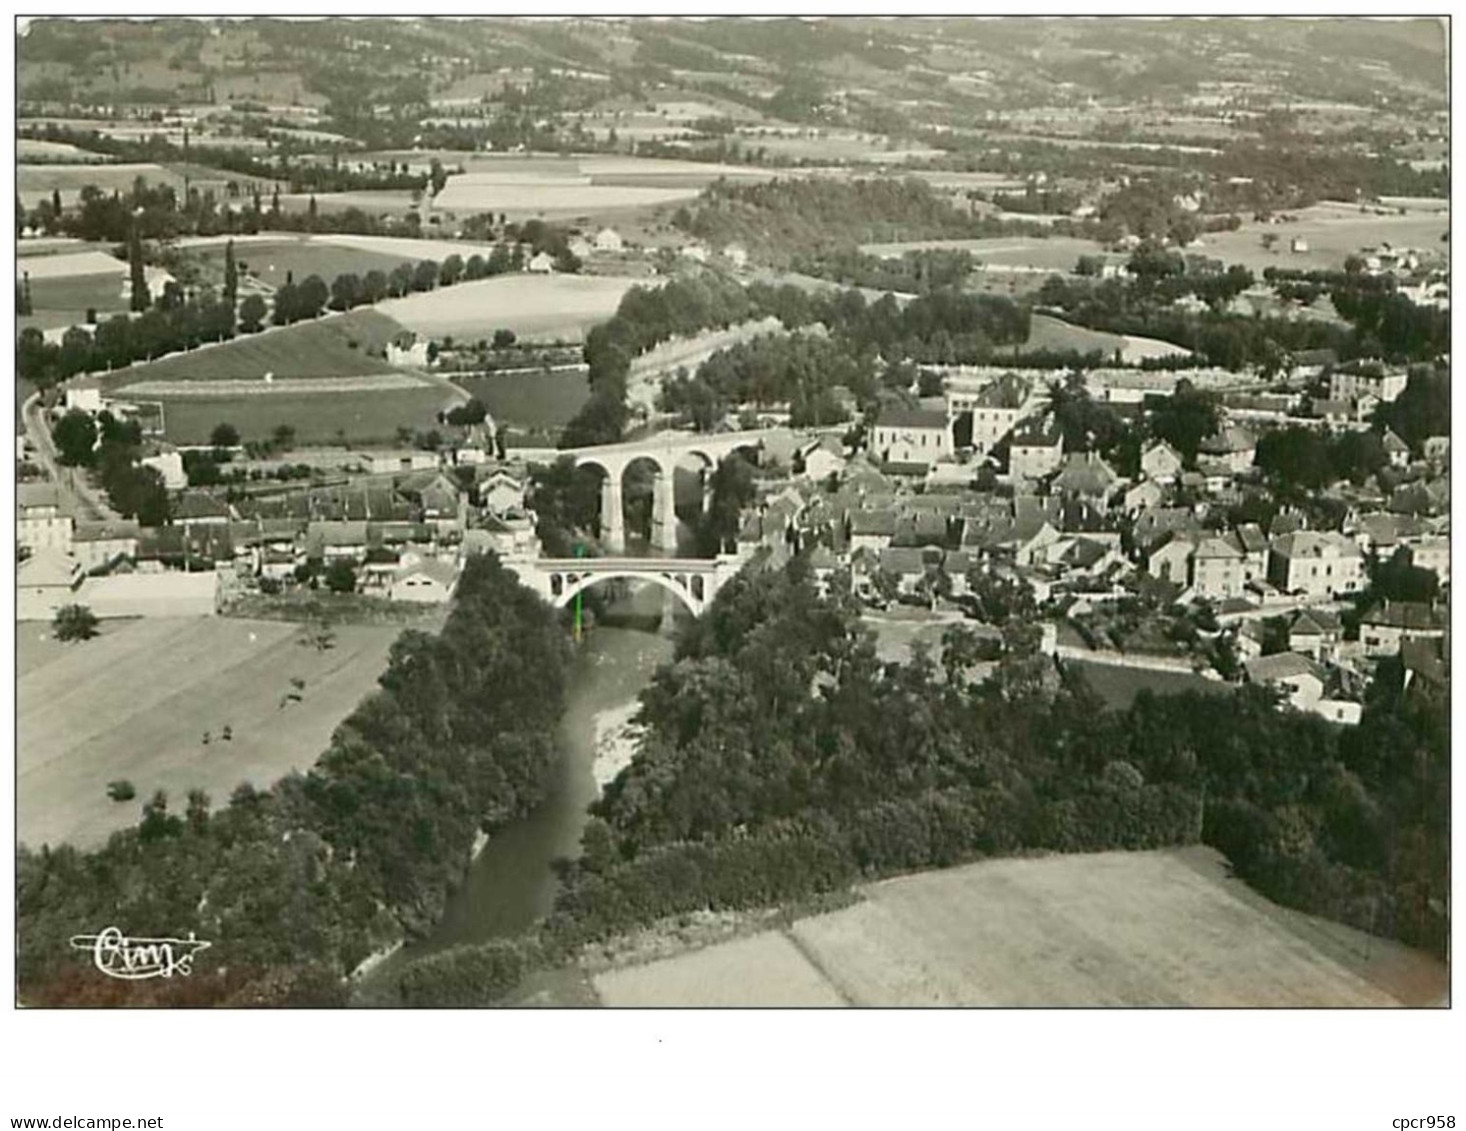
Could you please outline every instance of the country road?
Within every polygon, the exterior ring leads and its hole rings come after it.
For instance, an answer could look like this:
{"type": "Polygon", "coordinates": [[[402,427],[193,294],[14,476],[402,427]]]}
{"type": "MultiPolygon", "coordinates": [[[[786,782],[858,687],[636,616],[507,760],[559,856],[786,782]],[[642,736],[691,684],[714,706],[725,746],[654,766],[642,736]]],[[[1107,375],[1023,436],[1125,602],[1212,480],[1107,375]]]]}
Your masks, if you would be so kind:
{"type": "Polygon", "coordinates": [[[121,518],[88,481],[85,473],[77,474],[75,470],[61,465],[40,404],[40,395],[37,391],[27,398],[22,407],[22,418],[26,433],[36,454],[36,458],[50,479],[73,500],[72,515],[79,519],[114,521],[121,518]]]}

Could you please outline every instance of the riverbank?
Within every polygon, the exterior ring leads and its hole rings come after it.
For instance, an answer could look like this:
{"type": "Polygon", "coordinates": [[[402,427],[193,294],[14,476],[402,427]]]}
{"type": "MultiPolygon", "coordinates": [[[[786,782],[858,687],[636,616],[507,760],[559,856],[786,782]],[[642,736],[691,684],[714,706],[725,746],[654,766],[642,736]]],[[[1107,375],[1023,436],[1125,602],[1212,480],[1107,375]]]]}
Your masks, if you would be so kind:
{"type": "Polygon", "coordinates": [[[594,756],[591,769],[598,796],[631,762],[645,734],[645,728],[633,722],[640,709],[640,700],[634,700],[597,713],[593,721],[594,756]]]}

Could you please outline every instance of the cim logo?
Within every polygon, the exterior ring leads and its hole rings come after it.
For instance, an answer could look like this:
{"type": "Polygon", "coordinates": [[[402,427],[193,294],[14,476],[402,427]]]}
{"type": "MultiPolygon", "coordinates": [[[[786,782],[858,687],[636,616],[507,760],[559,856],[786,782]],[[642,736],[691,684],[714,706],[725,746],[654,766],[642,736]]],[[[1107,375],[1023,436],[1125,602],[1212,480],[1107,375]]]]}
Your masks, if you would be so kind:
{"type": "Polygon", "coordinates": [[[197,939],[191,931],[187,939],[167,938],[128,938],[118,927],[108,927],[95,935],[75,935],[69,941],[72,948],[91,953],[94,966],[106,976],[126,980],[140,980],[158,977],[187,976],[191,974],[195,955],[211,946],[210,942],[197,939]]]}

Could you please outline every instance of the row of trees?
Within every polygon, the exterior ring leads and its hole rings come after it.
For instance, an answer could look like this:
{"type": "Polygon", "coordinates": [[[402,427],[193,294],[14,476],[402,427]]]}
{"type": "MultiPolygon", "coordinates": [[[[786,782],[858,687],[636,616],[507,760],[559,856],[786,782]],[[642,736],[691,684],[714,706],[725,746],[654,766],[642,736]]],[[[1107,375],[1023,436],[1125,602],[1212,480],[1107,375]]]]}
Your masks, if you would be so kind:
{"type": "Polygon", "coordinates": [[[141,525],[152,527],[165,525],[170,515],[170,503],[162,476],[156,469],[138,465],[142,439],[141,427],[135,421],[123,422],[104,411],[95,417],[74,409],[63,416],[52,431],[60,462],[65,466],[94,473],[114,509],[125,517],[136,517],[141,525]]]}
{"type": "Polygon", "coordinates": [[[490,555],[470,560],[459,582],[455,606],[440,636],[405,631],[393,647],[379,686],[338,728],[327,751],[307,773],[289,775],[264,792],[244,784],[218,809],[202,796],[180,817],[161,793],[148,804],[143,822],[90,853],[68,847],[22,846],[18,856],[19,996],[32,1005],[97,1002],[98,979],[75,980],[66,942],[79,922],[147,922],[160,932],[213,940],[184,984],[129,985],[128,1003],[335,1004],[343,998],[342,977],[373,951],[437,920],[450,886],[460,880],[477,832],[525,813],[542,798],[563,700],[568,647],[549,610],[490,555]]]}

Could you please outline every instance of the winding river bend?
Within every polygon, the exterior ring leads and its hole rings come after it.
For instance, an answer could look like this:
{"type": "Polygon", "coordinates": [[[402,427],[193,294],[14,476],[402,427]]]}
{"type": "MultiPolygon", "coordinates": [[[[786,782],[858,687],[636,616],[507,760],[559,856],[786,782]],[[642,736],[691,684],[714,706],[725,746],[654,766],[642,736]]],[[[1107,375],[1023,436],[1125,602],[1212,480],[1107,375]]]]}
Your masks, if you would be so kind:
{"type": "Polygon", "coordinates": [[[562,731],[562,758],[554,770],[547,799],[528,816],[503,828],[490,838],[458,889],[450,897],[443,917],[429,937],[412,943],[394,956],[391,966],[450,947],[522,933],[550,912],[559,884],[550,864],[555,858],[577,855],[587,807],[598,792],[592,770],[596,758],[596,723],[621,713],[635,700],[657,666],[672,655],[673,641],[655,628],[663,607],[661,590],[649,586],[612,601],[601,623],[586,635],[572,664],[562,731]]]}

